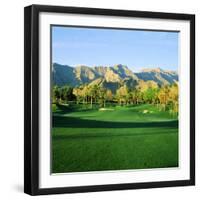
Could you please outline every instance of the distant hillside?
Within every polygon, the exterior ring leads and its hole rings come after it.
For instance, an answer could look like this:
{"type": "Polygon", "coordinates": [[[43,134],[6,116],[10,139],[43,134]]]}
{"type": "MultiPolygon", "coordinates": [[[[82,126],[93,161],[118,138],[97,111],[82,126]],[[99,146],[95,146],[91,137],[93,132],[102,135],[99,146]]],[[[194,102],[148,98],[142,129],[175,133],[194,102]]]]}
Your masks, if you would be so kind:
{"type": "Polygon", "coordinates": [[[125,65],[120,64],[112,66],[98,66],[90,67],[82,65],[77,66],[73,67],[66,65],[62,65],[54,63],[52,67],[53,79],[53,84],[61,86],[66,84],[73,86],[78,86],[82,84],[101,84],[106,88],[110,89],[114,92],[120,86],[125,84],[131,88],[136,86],[141,81],[152,81],[159,85],[173,84],[178,82],[178,76],[177,72],[173,71],[163,70],[159,68],[145,69],[140,72],[134,73],[125,65]]]}
{"type": "Polygon", "coordinates": [[[170,84],[177,83],[178,81],[178,76],[177,72],[173,71],[165,70],[163,70],[159,68],[156,68],[152,69],[145,69],[140,72],[134,74],[140,79],[146,81],[152,80],[153,81],[154,81],[160,85],[170,84]]]}
{"type": "Polygon", "coordinates": [[[67,84],[72,85],[70,86],[75,86],[79,84],[79,82],[75,75],[74,70],[74,68],[67,65],[62,65],[55,63],[54,62],[52,69],[52,75],[53,83],[60,86],[67,84]]]}

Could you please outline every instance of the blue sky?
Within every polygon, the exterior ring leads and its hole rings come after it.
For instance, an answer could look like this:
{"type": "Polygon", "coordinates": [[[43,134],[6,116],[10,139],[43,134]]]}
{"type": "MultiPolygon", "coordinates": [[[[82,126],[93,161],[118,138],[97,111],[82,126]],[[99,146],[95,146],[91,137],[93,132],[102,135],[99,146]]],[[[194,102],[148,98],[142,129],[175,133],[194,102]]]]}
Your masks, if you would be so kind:
{"type": "Polygon", "coordinates": [[[173,70],[177,70],[178,66],[178,32],[167,32],[128,30],[104,29],[69,27],[64,27],[52,26],[52,61],[61,64],[73,66],[80,64],[91,66],[98,65],[106,65],[123,64],[128,66],[132,71],[137,71],[143,68],[155,68],[159,67],[163,69],[173,70]]]}

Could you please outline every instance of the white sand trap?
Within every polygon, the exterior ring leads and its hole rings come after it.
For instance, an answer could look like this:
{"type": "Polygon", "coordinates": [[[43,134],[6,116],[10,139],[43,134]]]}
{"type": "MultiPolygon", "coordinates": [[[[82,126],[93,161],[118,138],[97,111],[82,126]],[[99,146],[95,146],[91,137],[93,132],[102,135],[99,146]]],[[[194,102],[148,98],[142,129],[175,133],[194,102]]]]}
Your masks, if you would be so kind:
{"type": "Polygon", "coordinates": [[[100,108],[99,111],[114,111],[114,109],[108,108],[100,108]]]}
{"type": "Polygon", "coordinates": [[[144,115],[145,114],[149,112],[148,110],[143,110],[144,115]]]}
{"type": "Polygon", "coordinates": [[[145,114],[149,113],[153,113],[153,111],[145,110],[143,110],[144,115],[145,114]]]}

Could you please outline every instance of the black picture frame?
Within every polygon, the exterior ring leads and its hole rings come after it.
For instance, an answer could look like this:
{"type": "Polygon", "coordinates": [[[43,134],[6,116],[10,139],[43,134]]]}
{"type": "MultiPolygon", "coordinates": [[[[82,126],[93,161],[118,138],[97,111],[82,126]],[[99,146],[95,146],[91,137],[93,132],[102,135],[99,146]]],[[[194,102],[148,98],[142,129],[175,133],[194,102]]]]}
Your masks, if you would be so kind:
{"type": "Polygon", "coordinates": [[[49,6],[45,5],[32,5],[24,8],[24,14],[24,192],[31,195],[38,195],[55,194],[66,193],[89,192],[102,191],[134,189],[151,188],[164,187],[195,185],[195,183],[195,15],[187,14],[164,13],[158,12],[150,12],[123,10],[101,9],[91,8],[73,7],[49,6]],[[71,13],[84,14],[108,16],[138,17],[143,18],[165,19],[176,20],[188,20],[190,23],[190,180],[185,180],[154,182],[120,184],[98,185],[87,186],[52,188],[39,188],[39,85],[39,15],[41,12],[58,13],[71,13]]]}

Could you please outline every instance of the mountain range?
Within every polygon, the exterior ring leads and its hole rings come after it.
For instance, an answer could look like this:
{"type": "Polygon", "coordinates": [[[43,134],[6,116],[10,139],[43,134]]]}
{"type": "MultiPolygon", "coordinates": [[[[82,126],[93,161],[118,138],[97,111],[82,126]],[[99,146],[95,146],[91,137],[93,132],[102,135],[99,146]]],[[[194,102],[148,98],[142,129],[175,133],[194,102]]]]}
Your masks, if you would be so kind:
{"type": "Polygon", "coordinates": [[[66,84],[75,87],[84,84],[100,84],[107,88],[108,88],[114,91],[121,85],[125,84],[129,87],[134,87],[141,81],[151,81],[161,86],[164,85],[169,85],[178,82],[178,73],[175,71],[164,70],[160,68],[144,69],[139,72],[133,72],[125,65],[119,64],[112,66],[97,66],[91,67],[83,65],[79,65],[74,67],[67,65],[62,65],[57,63],[53,63],[52,70],[52,74],[53,84],[61,86],[66,85],[66,84]]]}

